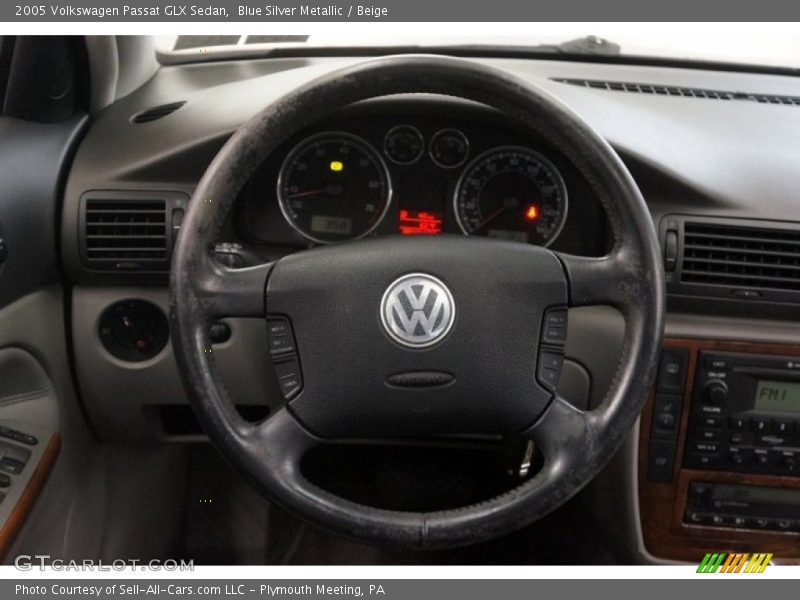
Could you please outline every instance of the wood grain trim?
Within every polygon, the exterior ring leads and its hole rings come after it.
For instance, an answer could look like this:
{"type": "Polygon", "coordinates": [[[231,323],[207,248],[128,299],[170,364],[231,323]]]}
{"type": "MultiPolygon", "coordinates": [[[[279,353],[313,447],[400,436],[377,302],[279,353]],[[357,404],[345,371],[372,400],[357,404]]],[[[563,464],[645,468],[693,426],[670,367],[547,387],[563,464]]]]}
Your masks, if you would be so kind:
{"type": "Polygon", "coordinates": [[[660,558],[697,562],[709,551],[770,552],[776,554],[775,562],[800,564],[800,533],[782,533],[688,525],[683,522],[688,488],[692,481],[720,482],[800,489],[800,477],[749,474],[724,471],[707,471],[682,468],[698,354],[702,350],[711,350],[761,354],[800,356],[800,345],[790,345],[669,338],[664,341],[664,348],[679,348],[688,350],[688,364],[682,411],[679,420],[678,442],[672,483],[662,484],[647,482],[647,471],[650,434],[654,405],[654,391],[649,394],[640,422],[639,461],[638,465],[640,508],[644,545],[651,554],[660,558]]]}
{"type": "Polygon", "coordinates": [[[28,483],[9,517],[0,530],[0,560],[4,559],[28,517],[56,461],[61,445],[61,438],[59,433],[52,435],[28,483]]]}

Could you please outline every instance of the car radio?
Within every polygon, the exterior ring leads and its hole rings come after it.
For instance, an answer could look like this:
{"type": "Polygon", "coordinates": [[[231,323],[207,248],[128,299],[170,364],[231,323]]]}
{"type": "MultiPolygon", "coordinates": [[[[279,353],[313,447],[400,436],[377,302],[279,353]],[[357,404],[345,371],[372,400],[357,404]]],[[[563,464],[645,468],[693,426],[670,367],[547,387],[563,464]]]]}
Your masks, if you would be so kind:
{"type": "Polygon", "coordinates": [[[701,482],[692,482],[689,488],[684,522],[693,525],[768,530],[781,532],[800,533],[800,490],[768,487],[701,482]]]}
{"type": "Polygon", "coordinates": [[[701,351],[699,355],[692,401],[690,422],[684,455],[684,466],[690,468],[794,476],[800,475],[800,357],[794,357],[701,351]]]}

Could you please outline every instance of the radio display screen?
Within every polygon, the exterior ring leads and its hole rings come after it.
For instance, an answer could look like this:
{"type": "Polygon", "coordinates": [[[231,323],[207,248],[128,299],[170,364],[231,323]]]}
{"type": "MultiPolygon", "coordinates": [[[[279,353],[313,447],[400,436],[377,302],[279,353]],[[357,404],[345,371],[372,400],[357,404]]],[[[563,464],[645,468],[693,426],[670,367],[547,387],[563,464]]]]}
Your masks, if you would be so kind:
{"type": "Polygon", "coordinates": [[[761,411],[772,412],[777,412],[800,413],[800,383],[787,382],[764,380],[759,380],[757,384],[754,409],[761,411]]]}

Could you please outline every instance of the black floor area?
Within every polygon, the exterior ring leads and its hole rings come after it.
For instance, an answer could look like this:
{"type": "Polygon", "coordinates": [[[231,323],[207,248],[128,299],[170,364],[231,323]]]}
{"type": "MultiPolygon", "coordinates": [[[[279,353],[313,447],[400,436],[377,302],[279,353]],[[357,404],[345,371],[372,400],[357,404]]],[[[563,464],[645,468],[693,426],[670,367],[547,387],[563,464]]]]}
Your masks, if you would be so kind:
{"type": "Polygon", "coordinates": [[[615,560],[605,546],[601,535],[589,517],[583,499],[580,495],[540,522],[508,537],[471,547],[437,552],[420,552],[358,544],[306,525],[263,499],[236,473],[226,464],[211,446],[199,443],[192,451],[182,549],[183,558],[195,559],[196,564],[396,565],[426,565],[487,564],[508,565],[531,564],[613,564],[615,560]]]}

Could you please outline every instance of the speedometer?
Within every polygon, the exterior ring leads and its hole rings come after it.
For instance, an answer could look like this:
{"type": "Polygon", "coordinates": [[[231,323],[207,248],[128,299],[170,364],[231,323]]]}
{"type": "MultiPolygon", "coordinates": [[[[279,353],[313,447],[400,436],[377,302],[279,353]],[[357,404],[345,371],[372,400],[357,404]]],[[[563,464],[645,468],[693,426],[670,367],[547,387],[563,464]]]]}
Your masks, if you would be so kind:
{"type": "Polygon", "coordinates": [[[454,206],[458,224],[464,233],[470,235],[482,235],[547,246],[555,239],[563,227],[567,213],[567,191],[562,177],[553,164],[542,155],[526,147],[508,146],[492,149],[480,155],[467,167],[459,180],[454,198],[454,206]]]}
{"type": "Polygon", "coordinates": [[[285,158],[278,177],[277,194],[281,211],[291,226],[309,240],[322,243],[330,243],[361,237],[369,233],[379,224],[389,207],[392,191],[387,167],[376,150],[365,141],[354,135],[338,132],[329,132],[312,136],[299,143],[285,158]]]}

